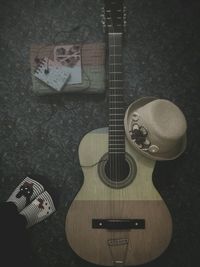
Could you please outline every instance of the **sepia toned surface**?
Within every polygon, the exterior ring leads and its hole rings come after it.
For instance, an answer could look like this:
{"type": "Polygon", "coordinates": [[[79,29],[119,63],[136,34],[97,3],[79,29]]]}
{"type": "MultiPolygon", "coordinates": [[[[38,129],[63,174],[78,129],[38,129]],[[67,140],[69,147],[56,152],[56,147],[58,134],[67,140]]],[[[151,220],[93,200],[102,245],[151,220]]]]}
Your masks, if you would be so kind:
{"type": "MultiPolygon", "coordinates": [[[[88,131],[108,125],[107,108],[107,103],[104,95],[68,95],[39,97],[33,93],[30,62],[30,49],[32,44],[71,43],[83,42],[88,43],[105,42],[100,17],[102,2],[91,0],[48,1],[2,0],[0,4],[0,123],[0,201],[5,201],[12,191],[25,175],[39,174],[48,177],[53,188],[60,195],[58,211],[47,220],[29,230],[32,247],[32,257],[36,262],[35,267],[95,267],[95,265],[86,262],[77,256],[71,249],[65,238],[65,218],[71,202],[83,183],[83,176],[78,158],[78,147],[81,139],[88,131]]],[[[166,251],[156,260],[143,266],[146,267],[190,267],[199,265],[199,250],[200,246],[199,229],[200,217],[199,213],[200,193],[199,175],[200,171],[199,163],[200,95],[199,91],[200,79],[199,71],[200,67],[200,56],[199,52],[200,42],[199,30],[200,20],[200,2],[196,0],[188,1],[172,0],[168,1],[152,0],[127,0],[128,22],[124,45],[125,87],[125,99],[127,106],[133,101],[144,96],[152,96],[169,99],[181,108],[188,121],[187,148],[184,154],[178,159],[168,162],[157,162],[153,175],[153,181],[155,186],[160,193],[170,211],[173,222],[173,231],[172,240],[166,251]]]]}

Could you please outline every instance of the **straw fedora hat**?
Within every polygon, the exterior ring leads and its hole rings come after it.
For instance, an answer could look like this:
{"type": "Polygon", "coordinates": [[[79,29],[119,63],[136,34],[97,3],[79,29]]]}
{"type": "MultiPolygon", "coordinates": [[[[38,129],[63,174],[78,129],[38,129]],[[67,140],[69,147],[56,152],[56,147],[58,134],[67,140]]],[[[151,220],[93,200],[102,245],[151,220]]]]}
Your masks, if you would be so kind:
{"type": "Polygon", "coordinates": [[[124,121],[125,130],[127,138],[133,147],[147,157],[156,160],[171,160],[176,158],[183,153],[186,147],[186,135],[187,123],[184,115],[182,112],[175,104],[168,100],[162,99],[158,99],[154,97],[144,97],[134,102],[130,105],[126,111],[124,121]]]}

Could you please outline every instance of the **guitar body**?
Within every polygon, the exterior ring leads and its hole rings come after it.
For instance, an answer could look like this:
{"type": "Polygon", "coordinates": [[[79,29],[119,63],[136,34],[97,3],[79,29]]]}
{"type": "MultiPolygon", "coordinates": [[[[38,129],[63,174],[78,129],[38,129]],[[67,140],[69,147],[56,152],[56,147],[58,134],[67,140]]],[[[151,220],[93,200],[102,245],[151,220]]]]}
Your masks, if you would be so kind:
{"type": "Polygon", "coordinates": [[[172,233],[172,222],[170,214],[164,202],[152,183],[152,173],[156,162],[144,157],[133,149],[125,139],[125,149],[127,154],[133,159],[135,171],[130,170],[130,175],[134,176],[131,182],[127,185],[120,188],[114,188],[105,183],[101,177],[99,168],[102,158],[108,151],[108,128],[103,128],[92,131],[85,135],[80,144],[79,149],[79,157],[84,176],[84,182],[81,189],[72,203],[67,215],[65,228],[67,239],[72,249],[82,258],[90,262],[101,265],[110,266],[117,265],[122,266],[139,265],[150,261],[161,255],[168,245],[170,241],[172,233]],[[127,219],[142,219],[145,223],[145,227],[137,229],[102,229],[93,227],[92,221],[96,219],[108,219],[111,221],[127,219]]]}

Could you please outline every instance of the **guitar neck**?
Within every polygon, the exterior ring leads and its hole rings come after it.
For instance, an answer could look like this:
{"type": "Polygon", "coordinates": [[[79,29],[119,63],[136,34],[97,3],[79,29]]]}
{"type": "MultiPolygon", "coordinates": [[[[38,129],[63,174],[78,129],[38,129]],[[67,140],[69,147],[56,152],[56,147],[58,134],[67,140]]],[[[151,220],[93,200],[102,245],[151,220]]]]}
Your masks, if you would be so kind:
{"type": "Polygon", "coordinates": [[[124,120],[124,116],[123,77],[122,50],[122,42],[123,34],[126,23],[126,16],[124,4],[124,0],[105,0],[105,5],[103,9],[102,22],[104,29],[107,34],[108,56],[108,85],[109,107],[109,148],[108,150],[110,159],[125,159],[125,141],[124,120]]]}
{"type": "Polygon", "coordinates": [[[125,143],[124,120],[124,100],[123,75],[122,52],[122,33],[108,33],[108,79],[109,87],[108,85],[109,107],[109,155],[123,155],[125,152],[125,143]]]}

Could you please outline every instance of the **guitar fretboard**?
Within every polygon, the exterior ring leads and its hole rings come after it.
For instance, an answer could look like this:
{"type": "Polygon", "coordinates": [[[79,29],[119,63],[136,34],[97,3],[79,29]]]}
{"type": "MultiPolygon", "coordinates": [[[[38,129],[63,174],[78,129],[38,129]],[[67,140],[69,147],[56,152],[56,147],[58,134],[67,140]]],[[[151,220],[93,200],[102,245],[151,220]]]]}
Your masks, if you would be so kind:
{"type": "Polygon", "coordinates": [[[109,86],[108,90],[109,98],[109,157],[112,158],[118,156],[123,157],[125,153],[125,143],[124,120],[124,101],[123,78],[122,55],[122,33],[109,33],[108,36],[108,78],[109,86]]]}

